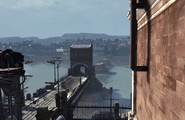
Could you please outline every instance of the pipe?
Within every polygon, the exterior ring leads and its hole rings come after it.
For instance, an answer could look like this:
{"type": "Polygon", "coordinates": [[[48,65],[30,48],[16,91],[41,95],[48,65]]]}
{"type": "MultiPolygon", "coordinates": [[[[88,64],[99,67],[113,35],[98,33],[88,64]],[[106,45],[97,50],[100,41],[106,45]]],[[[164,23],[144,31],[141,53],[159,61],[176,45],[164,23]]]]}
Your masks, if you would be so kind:
{"type": "Polygon", "coordinates": [[[132,115],[136,115],[136,84],[137,86],[136,82],[137,84],[136,77],[136,71],[132,71],[132,115]]]}
{"type": "Polygon", "coordinates": [[[131,0],[130,7],[131,7],[130,11],[131,9],[130,13],[131,19],[130,17],[131,24],[130,29],[131,27],[130,31],[131,41],[130,58],[130,67],[132,70],[132,114],[131,112],[132,116],[135,116],[136,114],[136,92],[135,77],[137,62],[137,46],[136,44],[137,40],[136,42],[137,36],[137,28],[136,13],[136,0],[131,0]]]}
{"type": "MultiPolygon", "coordinates": [[[[136,3],[136,0],[131,0],[131,5],[130,3],[131,10],[129,15],[128,13],[128,17],[130,15],[131,24],[130,28],[131,27],[130,31],[131,37],[131,48],[130,55],[131,53],[130,60],[130,67],[132,70],[132,115],[135,116],[136,114],[136,96],[137,92],[136,94],[137,80],[137,71],[148,71],[148,66],[137,66],[137,27],[136,12],[136,8],[144,9],[145,8],[145,12],[146,11],[146,7],[144,7],[143,6],[141,3],[136,3]]],[[[148,53],[149,55],[149,52],[148,53]]]]}
{"type": "Polygon", "coordinates": [[[133,71],[135,69],[136,65],[136,58],[137,60],[136,55],[136,36],[137,28],[136,24],[137,26],[136,17],[136,0],[131,0],[131,12],[130,10],[131,14],[130,12],[131,17],[130,20],[131,20],[130,33],[131,42],[130,47],[131,45],[130,54],[130,67],[133,71]]]}

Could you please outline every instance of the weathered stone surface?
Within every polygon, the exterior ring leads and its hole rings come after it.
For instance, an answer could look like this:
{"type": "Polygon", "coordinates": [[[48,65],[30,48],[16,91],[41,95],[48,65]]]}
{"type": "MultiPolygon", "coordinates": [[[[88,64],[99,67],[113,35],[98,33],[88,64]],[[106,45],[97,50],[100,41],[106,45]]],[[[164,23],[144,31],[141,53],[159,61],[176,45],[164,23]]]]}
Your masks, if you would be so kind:
{"type": "MultiPolygon", "coordinates": [[[[137,115],[138,119],[147,120],[181,120],[185,119],[185,0],[177,0],[175,2],[150,21],[150,26],[148,29],[148,24],[145,25],[138,30],[137,45],[138,43],[137,54],[138,55],[137,62],[138,65],[142,65],[147,64],[147,57],[148,57],[147,53],[149,52],[149,72],[143,73],[137,72],[137,102],[136,106],[137,110],[137,115]],[[150,51],[146,51],[149,46],[150,51]],[[150,44],[148,45],[148,39],[150,44]],[[149,80],[147,76],[147,75],[149,75],[149,80]],[[147,36],[150,35],[150,38],[147,36]],[[150,31],[150,33],[147,32],[150,31]]],[[[171,0],[161,0],[159,7],[153,7],[151,14],[154,14],[161,6],[169,2],[171,0]]],[[[142,25],[147,20],[144,18],[140,21],[139,25],[142,25]]]]}

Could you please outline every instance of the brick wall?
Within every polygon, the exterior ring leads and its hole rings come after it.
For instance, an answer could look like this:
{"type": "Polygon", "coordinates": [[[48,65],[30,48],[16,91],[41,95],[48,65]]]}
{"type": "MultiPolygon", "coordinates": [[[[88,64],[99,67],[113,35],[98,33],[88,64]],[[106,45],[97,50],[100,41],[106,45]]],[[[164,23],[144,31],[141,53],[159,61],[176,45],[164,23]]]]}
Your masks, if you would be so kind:
{"type": "MultiPolygon", "coordinates": [[[[137,49],[137,65],[142,66],[147,66],[148,48],[148,40],[150,40],[149,45],[150,49],[149,58],[149,72],[137,72],[137,91],[136,114],[139,120],[185,120],[185,0],[177,0],[173,3],[158,15],[151,20],[150,24],[141,25],[146,21],[146,17],[139,21],[138,24],[137,49]],[[148,29],[150,29],[151,33],[148,33],[148,29]],[[150,38],[147,37],[150,35],[150,38]]],[[[162,7],[171,0],[161,0],[162,3],[155,9],[162,7]]],[[[137,16],[138,21],[141,17],[137,16]]],[[[150,15],[152,16],[155,12],[150,15]]]]}

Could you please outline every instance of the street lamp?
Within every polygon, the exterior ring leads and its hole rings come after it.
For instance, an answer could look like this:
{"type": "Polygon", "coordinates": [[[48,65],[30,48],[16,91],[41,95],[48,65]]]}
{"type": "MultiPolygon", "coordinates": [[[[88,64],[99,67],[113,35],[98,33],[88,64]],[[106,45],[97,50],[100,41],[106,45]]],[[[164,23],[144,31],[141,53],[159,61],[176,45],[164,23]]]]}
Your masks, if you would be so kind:
{"type": "Polygon", "coordinates": [[[56,82],[56,78],[55,65],[55,60],[51,61],[46,61],[49,63],[54,64],[54,82],[56,82]]]}
{"type": "Polygon", "coordinates": [[[56,73],[55,66],[55,62],[61,58],[62,57],[51,57],[54,59],[50,61],[46,61],[49,63],[54,64],[54,81],[56,84],[56,73]]]}
{"type": "MultiPolygon", "coordinates": [[[[59,101],[60,99],[59,95],[60,97],[59,92],[59,67],[61,66],[59,66],[61,62],[62,61],[64,60],[58,60],[62,57],[53,57],[53,60],[51,61],[46,61],[49,63],[54,64],[54,79],[56,83],[56,75],[55,77],[56,73],[55,75],[55,70],[57,67],[57,73],[58,81],[57,79],[58,85],[58,95],[57,96],[59,101]],[[55,62],[58,62],[57,66],[55,69],[55,62]]],[[[59,108],[58,106],[59,111],[60,109],[60,100],[58,103],[59,108]]]]}
{"type": "Polygon", "coordinates": [[[59,66],[61,62],[61,60],[55,60],[59,62],[57,65],[57,71],[58,83],[58,95],[59,93],[59,66]]]}
{"type": "MultiPolygon", "coordinates": [[[[58,82],[58,91],[59,103],[59,111],[60,109],[60,101],[59,88],[59,67],[61,66],[59,66],[61,62],[62,61],[64,60],[55,60],[59,62],[57,65],[57,70],[58,82]]],[[[62,86],[61,84],[61,88],[62,90],[62,86]]],[[[60,58],[59,57],[59,59],[60,59],[60,58]]]]}

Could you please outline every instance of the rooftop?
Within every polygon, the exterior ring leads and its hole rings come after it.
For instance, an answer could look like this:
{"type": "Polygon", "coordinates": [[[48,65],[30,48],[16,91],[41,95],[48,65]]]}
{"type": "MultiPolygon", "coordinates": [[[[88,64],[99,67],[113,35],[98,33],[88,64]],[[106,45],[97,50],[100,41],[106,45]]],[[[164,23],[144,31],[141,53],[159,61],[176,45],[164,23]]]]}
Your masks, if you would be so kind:
{"type": "Polygon", "coordinates": [[[77,45],[72,45],[71,48],[90,48],[91,46],[91,44],[75,44],[77,45]]]}

